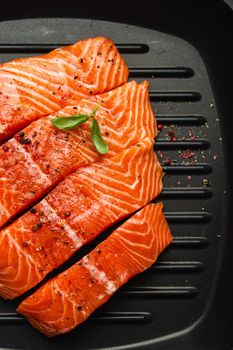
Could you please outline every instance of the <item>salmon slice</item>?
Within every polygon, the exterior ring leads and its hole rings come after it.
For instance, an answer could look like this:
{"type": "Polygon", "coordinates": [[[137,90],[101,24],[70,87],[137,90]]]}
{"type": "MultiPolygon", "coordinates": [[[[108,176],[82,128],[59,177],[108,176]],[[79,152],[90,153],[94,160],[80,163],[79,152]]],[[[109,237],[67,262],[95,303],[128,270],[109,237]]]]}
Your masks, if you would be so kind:
{"type": "Polygon", "coordinates": [[[132,146],[115,157],[96,162],[89,166],[80,168],[64,180],[33,208],[10,225],[1,231],[0,238],[0,295],[7,299],[13,299],[39,283],[48,273],[63,263],[82,246],[93,239],[111,225],[142,207],[158,195],[162,189],[162,169],[153,150],[153,141],[148,138],[139,144],[132,146]]]}
{"type": "Polygon", "coordinates": [[[128,77],[128,68],[115,45],[111,40],[103,37],[97,37],[80,41],[75,44],[53,50],[49,53],[42,56],[17,59],[0,65],[0,145],[17,132],[33,121],[44,115],[47,115],[77,101],[86,96],[94,95],[103,93],[119,86],[127,81],[128,77]]]}
{"type": "Polygon", "coordinates": [[[67,116],[82,113],[91,113],[97,103],[101,105],[95,116],[100,125],[103,136],[109,147],[109,152],[105,155],[100,157],[93,145],[90,138],[90,122],[81,125],[77,128],[68,132],[58,130],[52,125],[51,120],[55,115],[43,117],[33,122],[21,132],[0,147],[0,227],[17,214],[29,207],[43,196],[55,185],[66,176],[81,166],[86,165],[101,158],[110,158],[146,137],[152,138],[156,136],[155,118],[150,103],[148,91],[148,81],[138,84],[133,81],[107,93],[90,98],[83,99],[75,106],[69,106],[56,113],[56,116],[67,116]],[[23,143],[28,140],[29,145],[23,143]]]}
{"type": "Polygon", "coordinates": [[[133,277],[148,268],[156,261],[158,256],[172,241],[172,235],[162,211],[162,203],[156,204],[149,204],[133,216],[115,231],[104,241],[95,248],[92,252],[85,256],[77,263],[67,270],[52,279],[43,285],[33,294],[24,300],[19,306],[17,311],[24,316],[37,329],[49,337],[69,332],[78,325],[86,320],[96,309],[109,300],[109,299],[120,287],[133,277]]]}

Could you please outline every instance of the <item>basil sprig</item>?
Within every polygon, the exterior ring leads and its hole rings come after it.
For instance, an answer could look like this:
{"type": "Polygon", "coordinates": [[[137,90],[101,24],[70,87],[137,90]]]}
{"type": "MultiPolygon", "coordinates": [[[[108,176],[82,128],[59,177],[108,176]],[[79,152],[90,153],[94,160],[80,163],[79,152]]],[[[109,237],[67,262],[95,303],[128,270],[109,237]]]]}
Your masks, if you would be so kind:
{"type": "Polygon", "coordinates": [[[61,130],[70,130],[86,122],[90,117],[90,115],[78,114],[75,115],[66,117],[61,117],[53,118],[51,121],[53,125],[57,128],[61,130]]]}
{"type": "Polygon", "coordinates": [[[93,144],[98,152],[98,153],[102,154],[106,154],[108,151],[108,146],[103,139],[98,122],[95,118],[96,113],[99,108],[99,104],[97,104],[93,110],[92,113],[88,114],[76,114],[72,116],[63,117],[63,116],[55,118],[52,119],[51,122],[55,127],[61,130],[67,131],[72,129],[84,123],[89,119],[91,118],[90,127],[91,135],[91,139],[93,144]]]}
{"type": "Polygon", "coordinates": [[[94,118],[93,117],[90,123],[91,135],[92,144],[93,143],[97,151],[101,154],[106,154],[108,151],[108,145],[104,142],[100,129],[99,125],[96,119],[94,118]]]}

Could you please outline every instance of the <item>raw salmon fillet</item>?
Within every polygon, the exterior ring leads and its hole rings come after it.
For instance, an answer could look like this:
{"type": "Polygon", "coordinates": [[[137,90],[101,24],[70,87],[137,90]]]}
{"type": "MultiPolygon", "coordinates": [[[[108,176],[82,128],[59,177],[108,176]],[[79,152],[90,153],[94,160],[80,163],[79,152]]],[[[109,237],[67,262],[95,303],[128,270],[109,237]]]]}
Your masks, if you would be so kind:
{"type": "Polygon", "coordinates": [[[59,48],[54,50],[49,53],[42,56],[17,59],[0,65],[0,144],[33,121],[44,115],[47,115],[77,101],[86,96],[94,95],[103,93],[119,86],[127,81],[128,77],[128,68],[115,45],[111,40],[103,37],[97,37],[80,41],[73,45],[59,48]]]}
{"type": "Polygon", "coordinates": [[[0,295],[7,299],[12,299],[20,295],[37,284],[51,271],[63,263],[82,246],[93,239],[109,226],[145,205],[161,192],[163,173],[153,149],[153,141],[148,138],[136,145],[132,146],[113,158],[101,160],[85,167],[80,168],[64,180],[33,208],[10,225],[2,230],[0,236],[0,295]]]}
{"type": "Polygon", "coordinates": [[[148,268],[156,261],[158,256],[172,241],[172,235],[162,211],[162,203],[148,205],[129,219],[91,252],[70,268],[52,279],[43,285],[33,294],[24,300],[19,306],[17,311],[26,317],[29,322],[37,329],[49,337],[69,332],[78,325],[84,321],[100,306],[109,300],[112,295],[124,284],[131,278],[148,268]]]}
{"type": "Polygon", "coordinates": [[[48,192],[50,188],[54,186],[66,176],[81,166],[88,164],[101,158],[110,158],[146,137],[155,138],[156,132],[155,118],[150,103],[148,91],[148,81],[138,84],[133,81],[104,94],[89,98],[82,99],[77,105],[66,107],[55,114],[41,118],[33,122],[21,132],[0,147],[0,227],[13,217],[32,205],[48,192]],[[91,113],[98,102],[100,107],[96,114],[103,136],[109,147],[109,152],[103,156],[99,155],[91,142],[89,121],[68,132],[56,129],[51,122],[51,118],[58,116],[67,116],[82,113],[91,113]]]}

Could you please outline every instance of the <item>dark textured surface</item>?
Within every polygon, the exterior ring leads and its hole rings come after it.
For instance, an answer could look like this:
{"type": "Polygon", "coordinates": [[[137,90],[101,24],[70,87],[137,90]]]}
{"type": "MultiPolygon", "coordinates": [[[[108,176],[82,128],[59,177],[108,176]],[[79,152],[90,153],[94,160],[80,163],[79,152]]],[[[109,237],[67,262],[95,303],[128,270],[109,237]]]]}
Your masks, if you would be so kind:
{"type": "MultiPolygon", "coordinates": [[[[120,346],[125,350],[127,343],[138,348],[145,346],[152,349],[230,349],[231,341],[229,332],[231,315],[222,314],[224,306],[223,294],[226,296],[223,255],[227,260],[227,250],[223,251],[230,243],[227,219],[228,197],[230,189],[228,182],[229,172],[226,168],[228,155],[226,126],[228,116],[227,93],[223,98],[221,92],[221,82],[216,81],[219,71],[213,73],[209,58],[211,47],[205,56],[204,46],[195,47],[195,36],[191,35],[192,41],[180,39],[178,33],[174,36],[153,30],[122,24],[66,18],[44,19],[4,22],[0,23],[0,57],[2,62],[15,58],[35,54],[50,49],[50,45],[74,42],[85,37],[97,35],[107,35],[117,42],[124,56],[131,69],[131,79],[149,79],[153,107],[163,128],[159,135],[156,150],[167,174],[165,181],[165,189],[161,197],[165,204],[165,211],[176,240],[161,257],[158,264],[132,281],[118,293],[88,321],[70,334],[54,339],[48,340],[28,326],[26,322],[15,314],[15,302],[0,301],[0,344],[1,348],[20,349],[76,349],[88,349],[111,348],[120,346]],[[214,333],[219,317],[223,326],[220,330],[216,341],[214,333]],[[191,158],[184,159],[186,147],[193,153],[191,158]],[[210,186],[203,186],[203,179],[209,179],[210,186]],[[178,141],[170,141],[174,135],[178,141]],[[218,310],[221,301],[221,311],[218,310]]],[[[224,76],[226,87],[229,76],[224,76]]],[[[208,35],[208,27],[203,35],[208,35]]],[[[233,267],[228,264],[228,269],[233,267]]]]}

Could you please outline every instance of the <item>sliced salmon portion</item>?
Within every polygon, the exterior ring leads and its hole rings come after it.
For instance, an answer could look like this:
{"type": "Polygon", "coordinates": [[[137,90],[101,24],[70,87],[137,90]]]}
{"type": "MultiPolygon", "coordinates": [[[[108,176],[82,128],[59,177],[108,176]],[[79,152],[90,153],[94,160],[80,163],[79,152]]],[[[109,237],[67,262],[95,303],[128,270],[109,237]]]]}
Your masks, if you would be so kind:
{"type": "Polygon", "coordinates": [[[90,98],[82,99],[77,105],[66,107],[53,115],[43,117],[33,122],[21,132],[0,147],[0,227],[17,214],[29,207],[47,193],[51,187],[57,184],[66,176],[81,166],[86,165],[101,158],[111,158],[125,149],[147,137],[154,138],[156,134],[155,118],[150,103],[148,91],[148,81],[138,84],[133,81],[107,93],[90,98]],[[81,113],[90,114],[98,102],[100,107],[96,114],[103,136],[109,147],[109,151],[105,156],[100,156],[95,149],[90,138],[90,121],[68,132],[56,129],[51,122],[51,118],[58,116],[67,116],[81,113]]]}
{"type": "Polygon", "coordinates": [[[80,168],[64,180],[41,201],[33,208],[10,225],[2,230],[0,234],[0,295],[7,299],[11,299],[23,293],[37,284],[51,271],[60,265],[82,246],[93,239],[111,225],[142,207],[158,195],[162,189],[162,169],[153,150],[153,141],[148,138],[142,142],[125,150],[120,154],[110,159],[101,160],[89,166],[80,168]]]}
{"type": "Polygon", "coordinates": [[[77,263],[67,270],[52,279],[41,287],[33,294],[24,300],[19,306],[17,311],[24,316],[37,329],[49,337],[69,332],[81,323],[85,321],[96,309],[109,300],[114,293],[131,278],[147,269],[156,261],[158,256],[172,241],[172,235],[162,211],[162,203],[148,205],[132,217],[116,230],[104,241],[95,248],[92,252],[85,256],[77,263]]]}
{"type": "Polygon", "coordinates": [[[127,81],[128,77],[128,70],[127,66],[113,42],[109,39],[102,37],[97,37],[80,41],[75,44],[53,50],[49,53],[42,56],[16,59],[10,62],[6,63],[0,65],[0,144],[33,121],[44,115],[47,115],[64,107],[74,103],[86,96],[90,96],[103,93],[119,86],[127,81]]]}

